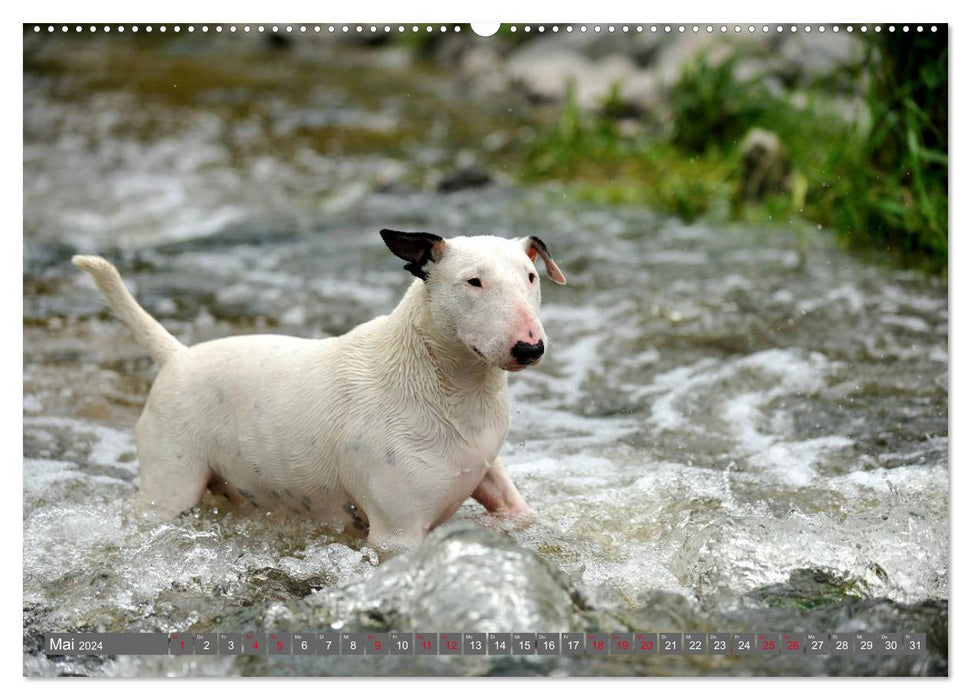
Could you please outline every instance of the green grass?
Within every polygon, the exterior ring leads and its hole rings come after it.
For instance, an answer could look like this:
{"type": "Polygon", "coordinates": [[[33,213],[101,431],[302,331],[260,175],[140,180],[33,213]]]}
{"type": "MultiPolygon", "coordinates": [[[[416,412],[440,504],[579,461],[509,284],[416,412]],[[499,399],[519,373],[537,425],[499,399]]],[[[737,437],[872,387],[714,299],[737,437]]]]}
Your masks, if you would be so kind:
{"type": "Polygon", "coordinates": [[[897,248],[904,254],[924,254],[946,269],[948,222],[948,165],[947,146],[948,116],[946,35],[924,34],[906,35],[885,33],[874,37],[869,45],[868,65],[871,82],[867,98],[873,120],[873,127],[866,138],[865,152],[870,183],[859,183],[851,211],[841,211],[840,224],[845,225],[864,225],[879,242],[897,248]]]}
{"type": "Polygon", "coordinates": [[[572,183],[574,193],[583,200],[612,204],[646,204],[661,210],[674,213],[689,221],[702,217],[719,199],[727,204],[731,198],[730,181],[733,167],[714,153],[685,154],[668,142],[652,140],[643,132],[631,135],[622,134],[618,122],[609,116],[587,112],[578,105],[571,90],[556,122],[534,141],[526,154],[522,174],[524,179],[532,181],[554,179],[572,183]]]}
{"type": "Polygon", "coordinates": [[[838,84],[854,84],[864,73],[870,86],[864,98],[870,127],[837,114],[825,80],[795,101],[791,95],[770,93],[761,79],[736,80],[734,58],[715,65],[703,58],[685,67],[669,101],[670,126],[662,135],[645,119],[624,121],[616,85],[596,113],[580,108],[570,91],[555,121],[543,128],[523,157],[522,178],[531,181],[554,179],[570,183],[577,197],[596,202],[646,204],[689,221],[704,217],[750,221],[776,221],[800,218],[832,229],[847,246],[878,251],[891,262],[944,275],[947,268],[947,37],[927,36],[896,37],[886,33],[869,40],[864,64],[831,79],[838,84]],[[753,126],[778,134],[791,165],[786,187],[753,204],[741,197],[742,166],[738,143],[753,126]]]}

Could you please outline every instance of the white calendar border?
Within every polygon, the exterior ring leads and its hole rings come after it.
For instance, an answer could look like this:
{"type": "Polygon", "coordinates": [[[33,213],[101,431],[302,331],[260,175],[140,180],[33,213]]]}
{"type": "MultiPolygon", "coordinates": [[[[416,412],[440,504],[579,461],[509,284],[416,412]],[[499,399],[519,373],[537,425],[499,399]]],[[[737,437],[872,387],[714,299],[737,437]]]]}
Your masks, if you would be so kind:
{"type": "MultiPolygon", "coordinates": [[[[722,2],[635,4],[622,0],[601,0],[567,8],[562,2],[493,0],[475,7],[467,3],[378,1],[363,4],[227,1],[205,3],[171,0],[152,7],[141,3],[90,1],[84,3],[60,1],[6,7],[8,40],[2,44],[4,81],[9,94],[22,89],[22,48],[16,39],[22,22],[92,20],[169,22],[256,19],[353,21],[406,21],[604,22],[643,19],[652,22],[766,21],[807,22],[878,22],[951,21],[951,125],[969,124],[967,40],[971,32],[967,24],[954,25],[952,3],[934,0],[913,4],[816,0],[810,3],[722,2]]],[[[14,231],[21,230],[21,238],[4,257],[0,303],[3,323],[22,327],[22,212],[22,114],[3,112],[3,134],[14,143],[3,152],[20,154],[21,158],[5,157],[4,211],[14,231]]],[[[950,581],[967,582],[966,556],[953,547],[955,533],[966,532],[966,509],[958,507],[967,491],[962,470],[970,467],[966,438],[952,427],[968,424],[968,365],[951,365],[950,424],[951,477],[952,535],[950,581]]],[[[399,693],[391,684],[407,683],[407,691],[460,693],[468,700],[516,691],[549,692],[536,686],[536,679],[438,679],[434,681],[371,679],[366,680],[328,679],[328,683],[339,682],[341,689],[399,693]]],[[[23,679],[22,636],[13,634],[14,623],[22,628],[22,607],[15,609],[13,603],[22,597],[22,579],[4,579],[4,677],[21,677],[20,691],[34,697],[63,699],[65,694],[78,692],[75,685],[23,679]]],[[[16,471],[22,485],[22,454],[13,454],[22,443],[22,404],[9,389],[22,374],[22,334],[18,343],[2,347],[4,372],[9,375],[0,420],[7,465],[21,465],[16,471]]],[[[730,679],[732,691],[785,693],[791,698],[814,697],[837,689],[863,692],[864,679],[779,680],[767,687],[762,680],[730,679]]],[[[85,686],[106,697],[127,697],[132,694],[193,693],[201,697],[215,690],[213,680],[191,679],[163,689],[162,681],[88,681],[85,686]]],[[[968,300],[966,277],[949,275],[951,317],[949,358],[971,357],[967,334],[968,300]]],[[[630,692],[645,692],[644,679],[571,679],[553,680],[557,694],[568,698],[605,689],[626,697],[630,692]]],[[[953,234],[949,251],[952,270],[963,272],[967,264],[967,244],[959,240],[971,230],[966,203],[958,196],[951,203],[953,234]]],[[[953,192],[965,192],[967,148],[965,136],[952,127],[950,146],[952,157],[950,185],[953,192]]],[[[254,683],[241,679],[230,688],[235,697],[262,696],[295,691],[287,680],[263,679],[254,683]]],[[[20,488],[4,489],[6,534],[22,532],[22,508],[20,488]]],[[[666,691],[718,692],[711,679],[677,679],[666,691]]],[[[923,691],[911,684],[884,679],[878,692],[892,698],[923,691]]],[[[967,630],[964,600],[952,601],[949,629],[967,630]]],[[[948,667],[961,669],[967,645],[953,645],[958,638],[952,630],[948,667]]],[[[22,542],[8,535],[3,552],[9,560],[22,563],[22,542]]],[[[959,683],[935,683],[934,696],[955,696],[959,683]]],[[[321,692],[301,683],[298,692],[321,692]]]]}

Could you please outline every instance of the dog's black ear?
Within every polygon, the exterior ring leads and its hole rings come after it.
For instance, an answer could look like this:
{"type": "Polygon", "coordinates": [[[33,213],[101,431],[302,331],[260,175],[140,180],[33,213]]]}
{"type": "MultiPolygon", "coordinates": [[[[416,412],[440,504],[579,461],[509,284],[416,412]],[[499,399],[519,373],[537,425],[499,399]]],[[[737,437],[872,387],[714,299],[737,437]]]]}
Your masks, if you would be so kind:
{"type": "Polygon", "coordinates": [[[424,268],[430,262],[438,262],[444,250],[445,242],[443,238],[434,234],[422,232],[403,232],[386,229],[382,229],[380,233],[388,248],[398,257],[409,263],[403,267],[422,280],[427,280],[428,273],[424,268]]]}

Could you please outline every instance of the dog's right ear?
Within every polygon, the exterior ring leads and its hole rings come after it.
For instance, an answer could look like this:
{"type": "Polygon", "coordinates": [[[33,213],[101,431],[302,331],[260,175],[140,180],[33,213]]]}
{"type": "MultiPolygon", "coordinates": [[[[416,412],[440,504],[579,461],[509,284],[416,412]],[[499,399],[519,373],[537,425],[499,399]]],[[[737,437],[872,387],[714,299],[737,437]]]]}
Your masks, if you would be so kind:
{"type": "Polygon", "coordinates": [[[382,229],[380,233],[388,248],[398,257],[409,263],[403,267],[422,280],[426,280],[428,275],[425,266],[430,262],[438,262],[444,250],[445,242],[443,238],[434,234],[422,232],[403,232],[386,229],[382,229]]]}

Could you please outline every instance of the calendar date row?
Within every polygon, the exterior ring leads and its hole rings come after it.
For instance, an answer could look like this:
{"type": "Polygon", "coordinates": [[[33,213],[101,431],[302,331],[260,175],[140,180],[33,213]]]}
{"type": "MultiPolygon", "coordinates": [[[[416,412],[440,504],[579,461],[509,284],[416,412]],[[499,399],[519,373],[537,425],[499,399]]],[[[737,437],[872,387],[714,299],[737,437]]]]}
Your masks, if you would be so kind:
{"type": "Polygon", "coordinates": [[[209,633],[56,633],[46,635],[44,650],[47,655],[246,655],[289,656],[293,655],[390,656],[423,655],[449,656],[546,655],[574,656],[675,655],[722,655],[726,656],[807,654],[830,655],[899,655],[922,654],[926,649],[926,633],[770,633],[654,632],[608,633],[561,632],[551,633],[516,633],[364,632],[320,631],[300,633],[217,632],[209,633]]]}

